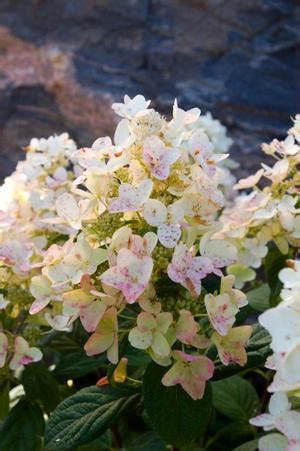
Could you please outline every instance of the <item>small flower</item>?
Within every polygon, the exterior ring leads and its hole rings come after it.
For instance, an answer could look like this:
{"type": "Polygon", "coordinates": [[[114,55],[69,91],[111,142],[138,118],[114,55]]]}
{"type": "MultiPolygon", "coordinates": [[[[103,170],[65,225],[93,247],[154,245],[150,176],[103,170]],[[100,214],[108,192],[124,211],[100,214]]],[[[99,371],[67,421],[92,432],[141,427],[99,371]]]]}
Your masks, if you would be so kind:
{"type": "Polygon", "coordinates": [[[237,260],[237,251],[236,247],[229,242],[224,239],[223,240],[215,239],[210,239],[210,233],[206,233],[202,238],[200,242],[200,252],[203,257],[207,259],[208,263],[207,268],[207,274],[213,273],[221,277],[224,276],[220,270],[220,268],[227,266],[233,263],[237,260]]]}
{"type": "Polygon", "coordinates": [[[0,368],[2,368],[5,364],[6,359],[8,350],[8,340],[5,334],[1,332],[0,335],[0,368]]]}
{"type": "Polygon", "coordinates": [[[280,434],[271,434],[264,437],[259,441],[259,451],[268,450],[272,451],[278,449],[283,451],[287,450],[292,451],[297,451],[300,447],[300,434],[299,430],[300,412],[292,411],[287,395],[279,392],[272,395],[269,405],[269,413],[262,414],[255,417],[250,420],[251,424],[259,427],[263,427],[266,432],[275,428],[285,435],[283,436],[280,434]]]}
{"type": "Polygon", "coordinates": [[[176,246],[173,256],[172,261],[168,266],[167,271],[169,278],[173,281],[180,284],[191,292],[191,294],[195,297],[199,296],[201,289],[201,281],[207,274],[207,268],[209,260],[204,257],[194,257],[193,255],[184,244],[180,243],[180,244],[176,246]]]}
{"type": "Polygon", "coordinates": [[[148,224],[157,227],[157,235],[159,240],[164,247],[169,248],[175,247],[181,235],[180,223],[184,220],[184,211],[180,204],[175,202],[167,207],[161,202],[155,199],[150,199],[145,203],[143,212],[144,218],[148,224]]]}
{"type": "Polygon", "coordinates": [[[152,190],[153,184],[150,179],[146,179],[136,186],[131,185],[127,183],[121,184],[119,188],[119,197],[111,199],[109,206],[109,211],[113,213],[121,212],[136,211],[140,209],[143,205],[149,198],[152,190]]]}
{"type": "Polygon", "coordinates": [[[81,278],[84,274],[93,274],[101,263],[107,260],[107,252],[105,249],[97,248],[93,249],[83,235],[79,235],[75,244],[71,239],[60,248],[59,246],[52,246],[47,250],[45,265],[42,270],[43,275],[49,278],[53,285],[53,287],[58,287],[66,283],[71,282],[75,284],[80,282],[81,278]]]}
{"type": "Polygon", "coordinates": [[[124,103],[115,103],[112,105],[112,109],[113,109],[115,113],[122,117],[127,118],[133,118],[137,116],[137,115],[147,109],[151,102],[150,100],[146,100],[144,96],[140,95],[138,95],[131,99],[128,95],[124,95],[124,103]]]}
{"type": "Polygon", "coordinates": [[[100,354],[107,351],[107,357],[110,362],[117,365],[118,359],[118,330],[117,311],[115,307],[110,307],[104,314],[95,331],[88,340],[85,345],[84,348],[88,356],[100,354]]]}
{"type": "Polygon", "coordinates": [[[243,179],[240,179],[238,183],[234,185],[233,189],[238,190],[243,189],[250,188],[254,187],[258,183],[262,176],[264,172],[264,170],[263,169],[259,169],[255,174],[243,179]]]}
{"type": "Polygon", "coordinates": [[[198,108],[193,108],[187,111],[185,111],[182,109],[178,107],[178,103],[176,98],[174,101],[173,110],[173,119],[175,123],[179,123],[183,126],[189,125],[197,121],[201,113],[200,109],[198,108]]]}
{"type": "Polygon", "coordinates": [[[180,310],[180,315],[176,325],[175,330],[176,338],[184,344],[191,345],[197,348],[207,348],[210,342],[205,336],[198,334],[200,327],[198,323],[194,320],[193,316],[190,311],[186,310],[180,310]]]}
{"type": "Polygon", "coordinates": [[[99,322],[103,316],[108,307],[115,303],[115,299],[112,297],[104,293],[96,292],[91,293],[87,292],[82,289],[77,289],[71,291],[65,292],[63,295],[64,304],[69,307],[75,309],[79,314],[80,319],[83,326],[87,332],[94,332],[99,322]]]}
{"type": "Polygon", "coordinates": [[[216,172],[216,163],[220,162],[228,157],[228,154],[221,154],[213,153],[214,147],[206,133],[202,130],[195,130],[188,142],[188,149],[190,154],[194,159],[202,168],[208,175],[213,176],[216,172]]]}
{"type": "Polygon", "coordinates": [[[234,277],[229,275],[221,278],[220,294],[216,296],[212,294],[207,294],[205,297],[205,304],[208,316],[215,330],[221,335],[227,335],[227,334],[235,322],[235,317],[238,312],[240,307],[247,305],[247,300],[245,295],[241,291],[232,288],[234,283],[234,277]]]}
{"type": "Polygon", "coordinates": [[[215,331],[211,337],[214,344],[216,345],[221,362],[225,365],[227,365],[232,362],[237,364],[241,366],[245,365],[247,361],[247,354],[245,350],[245,346],[249,339],[252,333],[252,326],[239,326],[231,329],[226,336],[222,336],[215,331]]]}
{"type": "Polygon", "coordinates": [[[31,294],[35,297],[35,300],[31,306],[29,312],[31,314],[36,314],[49,304],[51,300],[55,300],[55,297],[52,289],[50,280],[46,276],[38,275],[31,278],[30,286],[30,290],[31,294]]]}
{"type": "Polygon", "coordinates": [[[20,368],[33,362],[36,362],[42,359],[42,352],[38,348],[34,347],[30,347],[28,343],[23,337],[17,336],[14,343],[14,354],[12,359],[9,364],[10,369],[15,370],[20,368]]]}
{"type": "Polygon", "coordinates": [[[181,351],[174,351],[173,355],[175,362],[162,379],[163,386],[172,386],[178,384],[180,384],[185,391],[195,400],[198,400],[202,398],[204,394],[205,386],[206,381],[213,376],[214,368],[213,362],[205,356],[201,355],[196,356],[187,354],[181,351]]]}
{"type": "Polygon", "coordinates": [[[145,255],[140,258],[133,252],[129,249],[123,248],[118,252],[116,264],[103,273],[100,277],[101,281],[107,285],[122,291],[128,303],[133,303],[143,293],[149,282],[153,267],[153,262],[151,256],[145,255]]]}
{"type": "Polygon", "coordinates": [[[169,176],[170,170],[170,166],[177,161],[180,155],[179,149],[175,148],[170,148],[166,147],[163,141],[156,136],[150,136],[145,139],[143,147],[143,157],[146,164],[150,167],[151,175],[159,180],[166,180],[169,176]]]}
{"type": "Polygon", "coordinates": [[[132,346],[139,349],[146,349],[151,348],[154,353],[161,357],[167,357],[170,353],[171,349],[169,344],[164,335],[166,334],[173,320],[171,313],[167,312],[159,313],[156,317],[150,313],[143,312],[138,315],[137,322],[137,326],[130,331],[128,338],[132,346]]]}

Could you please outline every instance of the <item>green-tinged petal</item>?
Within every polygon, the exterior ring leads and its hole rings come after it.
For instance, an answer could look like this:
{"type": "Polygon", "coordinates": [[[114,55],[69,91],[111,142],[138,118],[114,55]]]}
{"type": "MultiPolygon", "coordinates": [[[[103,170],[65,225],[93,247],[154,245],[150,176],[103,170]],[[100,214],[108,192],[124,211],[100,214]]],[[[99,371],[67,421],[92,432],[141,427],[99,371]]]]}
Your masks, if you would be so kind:
{"type": "Polygon", "coordinates": [[[151,313],[143,312],[139,314],[137,320],[137,325],[139,329],[143,332],[154,330],[156,327],[156,322],[154,317],[151,313]]]}
{"type": "Polygon", "coordinates": [[[151,346],[152,341],[152,337],[153,335],[151,331],[147,331],[143,332],[139,329],[137,327],[132,329],[129,333],[128,339],[131,345],[136,348],[139,349],[146,349],[151,346]]]}
{"type": "Polygon", "coordinates": [[[159,313],[156,319],[157,327],[158,330],[163,333],[166,333],[170,326],[173,320],[173,317],[171,313],[167,312],[161,312],[163,313],[159,313]]]}
{"type": "Polygon", "coordinates": [[[168,356],[170,354],[170,350],[171,350],[168,342],[164,336],[158,331],[156,331],[153,335],[153,339],[151,347],[155,353],[162,357],[168,356]]]}

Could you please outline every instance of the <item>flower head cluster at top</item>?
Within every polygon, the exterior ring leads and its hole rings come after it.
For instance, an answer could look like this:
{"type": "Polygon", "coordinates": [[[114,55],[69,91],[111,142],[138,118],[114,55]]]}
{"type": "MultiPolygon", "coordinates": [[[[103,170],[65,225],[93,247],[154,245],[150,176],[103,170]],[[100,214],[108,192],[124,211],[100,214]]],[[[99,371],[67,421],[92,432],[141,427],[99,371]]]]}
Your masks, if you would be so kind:
{"type": "Polygon", "coordinates": [[[253,175],[241,180],[233,187],[237,190],[245,189],[249,192],[244,192],[236,197],[233,203],[224,209],[220,219],[223,224],[221,231],[217,234],[219,238],[223,237],[229,240],[238,249],[237,263],[228,268],[228,272],[235,275],[237,279],[237,286],[242,287],[244,283],[255,278],[255,269],[259,268],[268,252],[268,246],[272,241],[283,255],[288,255],[290,250],[300,247],[300,210],[298,201],[299,195],[300,176],[297,167],[300,161],[300,115],[297,115],[294,121],[294,126],[289,130],[287,138],[282,141],[275,139],[269,144],[262,144],[262,151],[271,158],[275,159],[275,163],[272,167],[265,164],[253,175]],[[262,183],[263,189],[259,188],[258,183],[262,183]]]}
{"type": "Polygon", "coordinates": [[[162,381],[167,386],[180,384],[194,400],[203,396],[206,381],[213,376],[214,362],[205,355],[208,347],[216,346],[220,360],[226,365],[233,362],[243,366],[246,362],[245,346],[251,334],[251,326],[233,327],[238,310],[247,303],[245,295],[234,287],[235,276],[224,276],[225,267],[236,262],[238,249],[228,239],[212,237],[220,227],[217,220],[227,196],[231,196],[233,178],[225,161],[230,141],[223,126],[209,115],[201,116],[198,107],[185,112],[174,103],[172,120],[168,120],[149,107],[150,101],[139,95],[131,99],[126,95],[123,103],[114,104],[113,109],[122,118],[115,131],[114,142],[108,137],[97,139],[90,148],[77,149],[73,141],[65,134],[44,140],[33,139],[26,149],[26,160],[19,163],[16,170],[1,187],[0,242],[1,333],[0,338],[0,366],[8,365],[14,369],[41,358],[40,351],[31,345],[37,345],[39,340],[38,327],[69,331],[77,319],[90,335],[84,347],[89,356],[106,352],[109,361],[117,365],[120,358],[119,343],[127,339],[132,347],[143,350],[158,364],[168,367],[162,381]],[[8,331],[10,315],[16,319],[18,336],[8,331]],[[204,286],[208,276],[217,281],[215,290],[209,290],[204,286]]]}

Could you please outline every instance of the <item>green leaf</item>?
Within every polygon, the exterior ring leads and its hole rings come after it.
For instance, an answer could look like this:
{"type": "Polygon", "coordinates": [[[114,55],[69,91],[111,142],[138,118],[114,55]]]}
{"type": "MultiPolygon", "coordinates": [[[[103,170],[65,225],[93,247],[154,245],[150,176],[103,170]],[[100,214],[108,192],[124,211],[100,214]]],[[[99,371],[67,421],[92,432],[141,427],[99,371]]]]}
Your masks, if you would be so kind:
{"type": "Polygon", "coordinates": [[[70,379],[81,377],[94,371],[98,369],[105,361],[105,356],[95,357],[89,357],[83,352],[74,352],[63,356],[53,372],[54,375],[66,378],[72,378],[70,379]]]}
{"type": "Polygon", "coordinates": [[[152,431],[149,431],[145,433],[140,435],[133,440],[128,446],[126,446],[124,451],[164,451],[168,450],[164,442],[152,431]]]}
{"type": "Polygon", "coordinates": [[[82,445],[98,437],[137,399],[138,395],[134,389],[122,385],[118,388],[114,388],[107,386],[100,388],[94,386],[83,389],[60,403],[49,419],[46,429],[46,443],[47,449],[62,450],[74,449],[74,447],[82,445]]]}
{"type": "Polygon", "coordinates": [[[161,380],[167,369],[151,363],[148,367],[145,373],[143,386],[144,392],[144,403],[147,414],[152,425],[157,434],[163,438],[168,443],[177,447],[181,447],[189,444],[202,435],[207,427],[211,412],[211,390],[208,383],[203,400],[195,401],[178,385],[171,387],[166,387],[162,385],[161,380]]]}
{"type": "Polygon", "coordinates": [[[253,386],[246,380],[238,376],[233,376],[213,383],[212,381],[213,400],[213,404],[216,409],[225,416],[235,421],[243,421],[247,422],[254,414],[259,404],[258,396],[253,386]]]}
{"type": "Polygon", "coordinates": [[[3,381],[0,386],[0,420],[4,420],[7,415],[9,411],[9,394],[10,386],[9,381],[3,381]]]}
{"type": "Polygon", "coordinates": [[[265,275],[266,279],[271,290],[270,299],[270,303],[271,307],[277,305],[280,301],[280,292],[282,288],[282,284],[278,277],[280,270],[286,266],[286,261],[289,257],[289,254],[285,255],[280,252],[276,246],[270,249],[264,261],[265,275]]]}
{"type": "Polygon", "coordinates": [[[0,447],[1,451],[42,451],[42,439],[44,428],[44,420],[42,411],[38,406],[30,404],[27,400],[23,399],[12,409],[2,426],[0,440],[0,447]]]}
{"type": "Polygon", "coordinates": [[[111,436],[111,432],[108,430],[97,439],[85,445],[83,445],[76,449],[76,451],[104,451],[111,449],[112,443],[111,436]]]}
{"type": "Polygon", "coordinates": [[[249,303],[252,308],[257,311],[262,312],[269,308],[270,308],[270,297],[271,291],[268,285],[269,284],[263,284],[259,287],[254,289],[247,292],[246,295],[249,303]]]}
{"type": "Polygon", "coordinates": [[[25,392],[28,398],[34,401],[39,401],[44,408],[47,413],[51,412],[55,408],[59,401],[59,387],[57,382],[50,372],[47,367],[40,363],[34,363],[26,366],[22,374],[21,381],[24,387],[25,392]]]}
{"type": "Polygon", "coordinates": [[[244,445],[239,446],[232,451],[256,451],[258,448],[258,439],[255,439],[243,444],[244,445]]]}

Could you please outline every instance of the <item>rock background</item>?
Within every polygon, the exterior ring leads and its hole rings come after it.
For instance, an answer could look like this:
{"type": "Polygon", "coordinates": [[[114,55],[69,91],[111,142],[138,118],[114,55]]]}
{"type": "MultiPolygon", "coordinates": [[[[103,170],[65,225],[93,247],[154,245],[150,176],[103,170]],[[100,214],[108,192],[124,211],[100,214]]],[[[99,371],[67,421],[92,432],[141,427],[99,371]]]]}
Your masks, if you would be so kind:
{"type": "Polygon", "coordinates": [[[34,136],[42,137],[67,130],[80,145],[89,145],[98,136],[111,133],[115,119],[109,108],[112,101],[119,101],[125,93],[132,95],[140,93],[154,100],[154,106],[163,112],[168,112],[176,95],[183,107],[200,106],[203,112],[209,110],[227,126],[236,143],[232,151],[233,156],[241,162],[240,174],[244,174],[256,168],[259,162],[259,143],[283,135],[290,123],[290,117],[300,110],[300,70],[299,63],[300,7],[295,0],[49,0],[0,0],[0,177],[5,176],[12,170],[17,160],[23,157],[21,148],[34,136]]]}

